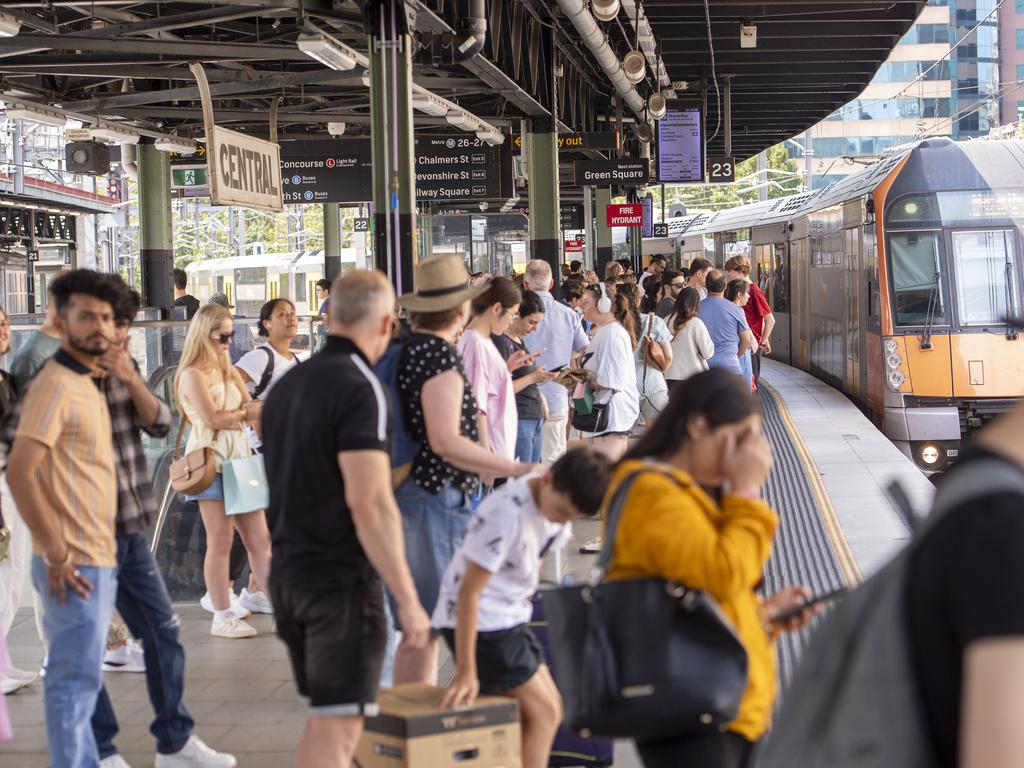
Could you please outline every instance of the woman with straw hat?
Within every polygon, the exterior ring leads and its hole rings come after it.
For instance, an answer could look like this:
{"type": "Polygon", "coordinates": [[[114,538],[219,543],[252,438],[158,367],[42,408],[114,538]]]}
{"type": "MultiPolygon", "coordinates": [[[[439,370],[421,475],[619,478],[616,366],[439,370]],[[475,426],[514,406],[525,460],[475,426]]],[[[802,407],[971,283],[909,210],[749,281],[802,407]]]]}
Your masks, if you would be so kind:
{"type": "MultiPolygon", "coordinates": [[[[410,438],[423,446],[412,463],[411,473],[395,493],[403,518],[407,557],[421,602],[429,614],[434,609],[442,577],[472,514],[471,502],[479,489],[479,475],[494,477],[518,477],[534,469],[536,465],[513,462],[478,445],[478,406],[467,382],[455,341],[468,321],[470,301],[487,290],[487,285],[472,286],[468,271],[459,256],[428,259],[415,267],[415,291],[398,299],[409,314],[412,331],[405,340],[396,377],[403,417],[410,438]]],[[[423,649],[399,648],[395,656],[394,683],[422,682],[436,684],[438,647],[436,637],[423,649]]]]}

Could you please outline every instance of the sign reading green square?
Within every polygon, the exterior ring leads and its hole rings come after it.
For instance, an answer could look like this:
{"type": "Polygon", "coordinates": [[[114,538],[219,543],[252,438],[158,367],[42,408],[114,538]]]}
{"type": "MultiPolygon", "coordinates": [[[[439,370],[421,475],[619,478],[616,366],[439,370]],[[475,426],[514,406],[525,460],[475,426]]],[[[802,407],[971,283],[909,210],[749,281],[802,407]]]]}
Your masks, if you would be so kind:
{"type": "Polygon", "coordinates": [[[172,175],[172,187],[177,188],[196,187],[207,186],[208,182],[207,177],[207,171],[206,167],[200,166],[195,167],[172,167],[171,171],[172,175]]]}

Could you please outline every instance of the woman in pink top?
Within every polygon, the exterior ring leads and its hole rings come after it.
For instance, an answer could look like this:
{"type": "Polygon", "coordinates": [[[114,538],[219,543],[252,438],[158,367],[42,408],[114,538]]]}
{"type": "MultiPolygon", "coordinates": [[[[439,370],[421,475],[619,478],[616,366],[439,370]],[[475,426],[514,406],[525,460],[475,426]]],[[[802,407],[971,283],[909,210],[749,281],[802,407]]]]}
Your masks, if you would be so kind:
{"type": "Polygon", "coordinates": [[[472,301],[472,316],[458,344],[466,376],[479,407],[478,424],[481,444],[493,453],[514,460],[518,421],[513,384],[508,365],[492,341],[491,335],[501,336],[517,316],[521,295],[519,290],[509,279],[498,277],[489,282],[487,290],[472,301]]]}

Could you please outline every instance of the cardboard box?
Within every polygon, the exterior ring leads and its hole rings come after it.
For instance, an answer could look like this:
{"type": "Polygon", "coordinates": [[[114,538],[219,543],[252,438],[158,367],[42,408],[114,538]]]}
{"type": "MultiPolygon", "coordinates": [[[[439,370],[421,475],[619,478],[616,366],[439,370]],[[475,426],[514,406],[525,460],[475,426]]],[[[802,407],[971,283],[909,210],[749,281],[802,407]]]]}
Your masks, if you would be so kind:
{"type": "Polygon", "coordinates": [[[481,696],[470,709],[446,710],[437,706],[443,694],[442,689],[420,684],[412,684],[381,690],[379,695],[380,715],[366,718],[364,733],[356,751],[355,768],[521,768],[521,740],[517,702],[510,698],[481,696]]]}

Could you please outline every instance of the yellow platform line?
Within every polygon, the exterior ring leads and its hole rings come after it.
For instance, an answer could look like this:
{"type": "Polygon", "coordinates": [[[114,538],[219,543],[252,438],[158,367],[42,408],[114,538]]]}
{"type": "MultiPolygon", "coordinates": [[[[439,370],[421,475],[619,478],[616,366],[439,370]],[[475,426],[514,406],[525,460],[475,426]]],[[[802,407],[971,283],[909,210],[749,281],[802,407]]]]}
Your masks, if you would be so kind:
{"type": "Polygon", "coordinates": [[[852,588],[860,584],[863,578],[842,527],[841,523],[828,495],[815,462],[805,444],[784,400],[775,389],[761,378],[758,382],[758,387],[771,397],[777,408],[803,466],[822,521],[830,540],[833,551],[848,587],[852,588]]]}

